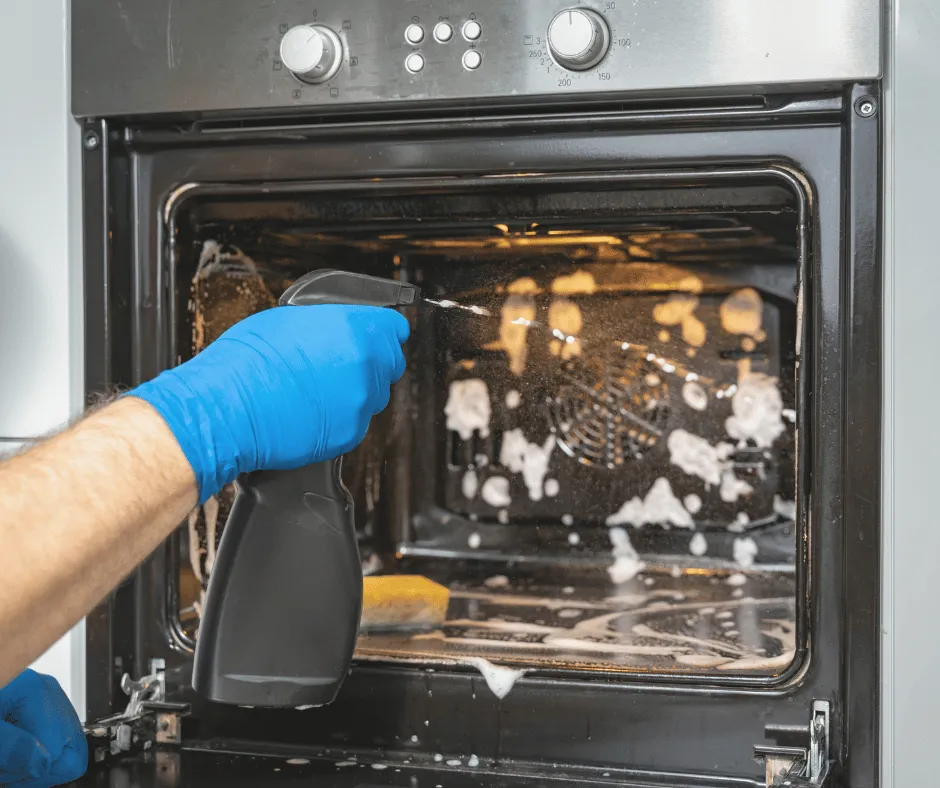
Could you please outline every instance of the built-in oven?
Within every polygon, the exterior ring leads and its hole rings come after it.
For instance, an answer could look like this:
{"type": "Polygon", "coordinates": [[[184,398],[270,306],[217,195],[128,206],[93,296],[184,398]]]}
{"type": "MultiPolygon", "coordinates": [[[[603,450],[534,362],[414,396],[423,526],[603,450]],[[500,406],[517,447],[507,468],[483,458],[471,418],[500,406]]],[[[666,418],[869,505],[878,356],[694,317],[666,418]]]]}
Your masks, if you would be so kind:
{"type": "Polygon", "coordinates": [[[307,270],[337,268],[417,283],[426,300],[402,310],[412,325],[407,373],[342,470],[354,502],[363,574],[420,574],[450,589],[446,621],[428,630],[360,633],[352,669],[335,704],[317,709],[257,709],[209,704],[191,691],[192,656],[216,551],[235,492],[229,487],[207,502],[87,620],[90,783],[168,784],[275,782],[408,786],[583,784],[670,785],[875,784],[877,755],[880,430],[878,2],[689,6],[683,3],[450,3],[220,3],[127,2],[113,6],[73,1],[73,106],[83,121],[88,395],[133,385],[192,357],[234,322],[268,307],[307,270]]]}

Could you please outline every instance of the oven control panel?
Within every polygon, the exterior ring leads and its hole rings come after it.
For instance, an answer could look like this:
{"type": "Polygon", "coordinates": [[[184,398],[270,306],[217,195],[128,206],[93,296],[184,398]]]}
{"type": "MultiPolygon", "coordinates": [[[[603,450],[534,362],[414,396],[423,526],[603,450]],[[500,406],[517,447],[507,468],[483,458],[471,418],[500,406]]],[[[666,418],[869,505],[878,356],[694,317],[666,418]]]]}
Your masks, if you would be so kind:
{"type": "Polygon", "coordinates": [[[633,0],[267,0],[202,0],[195,4],[172,0],[125,0],[120,4],[72,0],[73,111],[79,116],[256,112],[399,102],[502,102],[577,100],[581,97],[717,89],[841,82],[880,76],[880,0],[750,0],[746,3],[633,0]]]}
{"type": "MultiPolygon", "coordinates": [[[[528,55],[550,71],[553,65],[572,72],[583,72],[598,67],[610,51],[612,41],[609,24],[602,13],[586,6],[563,9],[552,18],[543,37],[528,35],[523,37],[523,46],[538,47],[530,50],[528,55]]],[[[345,57],[342,42],[337,31],[321,24],[299,24],[288,28],[281,38],[279,48],[280,63],[297,79],[308,84],[317,84],[329,81],[338,71],[345,57]]],[[[455,42],[454,49],[459,48],[460,62],[465,71],[475,71],[483,65],[483,55],[478,45],[483,37],[483,26],[474,12],[456,28],[449,18],[441,18],[428,29],[417,16],[404,29],[404,40],[412,49],[404,55],[403,66],[409,74],[418,74],[425,70],[427,59],[421,48],[426,42],[446,45],[455,42]]],[[[618,46],[630,47],[630,38],[618,39],[618,46]]],[[[615,2],[606,4],[615,8],[615,2]]]]}

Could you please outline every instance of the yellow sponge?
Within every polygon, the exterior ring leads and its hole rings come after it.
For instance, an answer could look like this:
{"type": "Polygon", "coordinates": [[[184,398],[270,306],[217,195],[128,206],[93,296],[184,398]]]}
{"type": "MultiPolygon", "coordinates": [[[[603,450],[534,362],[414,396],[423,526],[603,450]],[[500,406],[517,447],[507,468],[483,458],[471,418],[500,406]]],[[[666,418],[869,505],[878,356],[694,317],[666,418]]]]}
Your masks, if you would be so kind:
{"type": "Polygon", "coordinates": [[[449,589],[422,576],[400,575],[368,576],[363,579],[363,606],[360,630],[386,629],[384,630],[430,628],[444,624],[449,600],[449,589]]]}

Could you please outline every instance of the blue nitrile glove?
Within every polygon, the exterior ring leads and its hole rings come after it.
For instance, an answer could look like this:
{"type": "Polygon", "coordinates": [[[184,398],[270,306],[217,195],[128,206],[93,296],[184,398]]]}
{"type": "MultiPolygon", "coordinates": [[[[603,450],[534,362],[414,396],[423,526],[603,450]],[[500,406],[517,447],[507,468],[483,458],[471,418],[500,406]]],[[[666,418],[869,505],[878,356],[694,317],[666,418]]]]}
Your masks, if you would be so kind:
{"type": "Polygon", "coordinates": [[[79,719],[72,705],[58,683],[53,677],[27,670],[0,691],[0,785],[21,788],[48,788],[78,779],[87,770],[88,754],[86,739],[79,719]]]}
{"type": "Polygon", "coordinates": [[[130,392],[151,404],[167,422],[195,473],[202,503],[245,471],[292,469],[345,454],[363,440],[372,416],[385,408],[390,399],[390,385],[404,375],[405,361],[401,346],[409,335],[408,321],[392,309],[362,306],[319,305],[278,307],[253,315],[229,329],[194,358],[130,392]]]}

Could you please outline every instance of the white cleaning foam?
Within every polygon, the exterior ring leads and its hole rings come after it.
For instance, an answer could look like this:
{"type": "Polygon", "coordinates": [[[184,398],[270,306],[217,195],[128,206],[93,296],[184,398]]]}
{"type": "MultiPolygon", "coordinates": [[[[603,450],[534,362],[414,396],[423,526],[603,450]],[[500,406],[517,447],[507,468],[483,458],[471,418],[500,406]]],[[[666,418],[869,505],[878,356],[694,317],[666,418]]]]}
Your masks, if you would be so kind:
{"type": "Polygon", "coordinates": [[[481,496],[486,503],[495,508],[501,509],[509,506],[512,501],[509,490],[510,489],[509,480],[504,477],[498,476],[491,476],[483,484],[481,490],[481,496]]]}
{"type": "Polygon", "coordinates": [[[381,559],[377,554],[373,553],[361,562],[362,572],[363,576],[370,576],[379,572],[383,567],[383,563],[381,559]]]}
{"type": "Polygon", "coordinates": [[[704,654],[680,654],[675,656],[676,661],[684,665],[707,668],[719,666],[730,661],[730,658],[721,656],[704,654]]]}
{"type": "Polygon", "coordinates": [[[488,687],[498,699],[503,699],[509,694],[517,680],[526,674],[526,669],[516,669],[495,665],[484,658],[472,657],[465,660],[466,664],[476,667],[481,673],[488,687]]]}
{"type": "Polygon", "coordinates": [[[704,555],[707,551],[708,546],[707,541],[704,535],[700,533],[696,533],[690,542],[689,549],[691,554],[698,557],[704,555]]]}
{"type": "Polygon", "coordinates": [[[683,503],[688,512],[693,515],[697,514],[702,509],[702,499],[696,494],[692,493],[683,498],[683,503]]]}
{"type": "Polygon", "coordinates": [[[544,488],[545,495],[549,497],[556,497],[560,490],[560,485],[556,478],[545,479],[544,488]]]}
{"type": "Polygon", "coordinates": [[[614,561],[607,570],[613,582],[618,585],[628,582],[645,569],[647,564],[640,560],[625,530],[619,527],[614,527],[609,530],[609,536],[613,545],[612,554],[614,561]]]}
{"type": "Polygon", "coordinates": [[[752,538],[745,537],[736,539],[733,544],[733,554],[735,562],[743,568],[748,568],[754,564],[754,560],[758,552],[758,548],[756,543],[752,538]]]}
{"type": "Polygon", "coordinates": [[[488,437],[491,412],[489,392],[486,383],[480,379],[454,380],[450,385],[448,399],[445,409],[447,420],[446,425],[448,429],[457,432],[463,440],[469,440],[475,431],[482,437],[488,437]]]}
{"type": "Polygon", "coordinates": [[[467,470],[462,478],[461,487],[464,497],[470,499],[474,498],[478,490],[478,480],[476,472],[473,470],[467,470]]]}
{"type": "Polygon", "coordinates": [[[795,501],[785,501],[778,495],[774,496],[773,506],[774,512],[787,519],[795,521],[796,517],[796,505],[795,501]]]}
{"type": "Polygon", "coordinates": [[[521,403],[522,398],[520,392],[514,389],[508,391],[505,398],[506,407],[511,410],[518,408],[521,403]]]}
{"type": "Polygon", "coordinates": [[[733,415],[726,420],[726,430],[730,436],[739,440],[753,440],[759,448],[769,448],[785,428],[782,418],[782,400],[777,383],[777,379],[761,373],[751,373],[741,380],[732,399],[732,407],[733,415]]]}
{"type": "Polygon", "coordinates": [[[738,479],[732,470],[727,469],[722,472],[721,479],[720,496],[723,501],[731,503],[736,502],[741,495],[748,495],[754,490],[748,483],[738,479]]]}
{"type": "Polygon", "coordinates": [[[710,485],[718,485],[721,481],[721,471],[724,466],[723,452],[717,447],[712,446],[706,439],[688,432],[683,429],[676,429],[668,436],[667,445],[670,452],[670,461],[681,468],[684,472],[698,477],[710,485]]]}
{"type": "Polygon", "coordinates": [[[500,454],[500,463],[506,468],[514,473],[521,473],[531,500],[538,501],[543,498],[543,482],[548,470],[550,456],[556,440],[550,434],[542,446],[528,442],[520,428],[504,432],[500,454]]]}
{"type": "Polygon", "coordinates": [[[648,524],[668,524],[688,528],[694,527],[692,517],[673,493],[669,481],[663,476],[656,480],[643,501],[636,497],[623,504],[620,510],[606,519],[606,525],[611,526],[629,524],[637,527],[648,524]]]}
{"type": "Polygon", "coordinates": [[[708,396],[704,387],[700,384],[696,382],[688,382],[683,385],[682,392],[683,399],[689,407],[697,411],[703,411],[707,408],[708,402],[708,396]]]}

